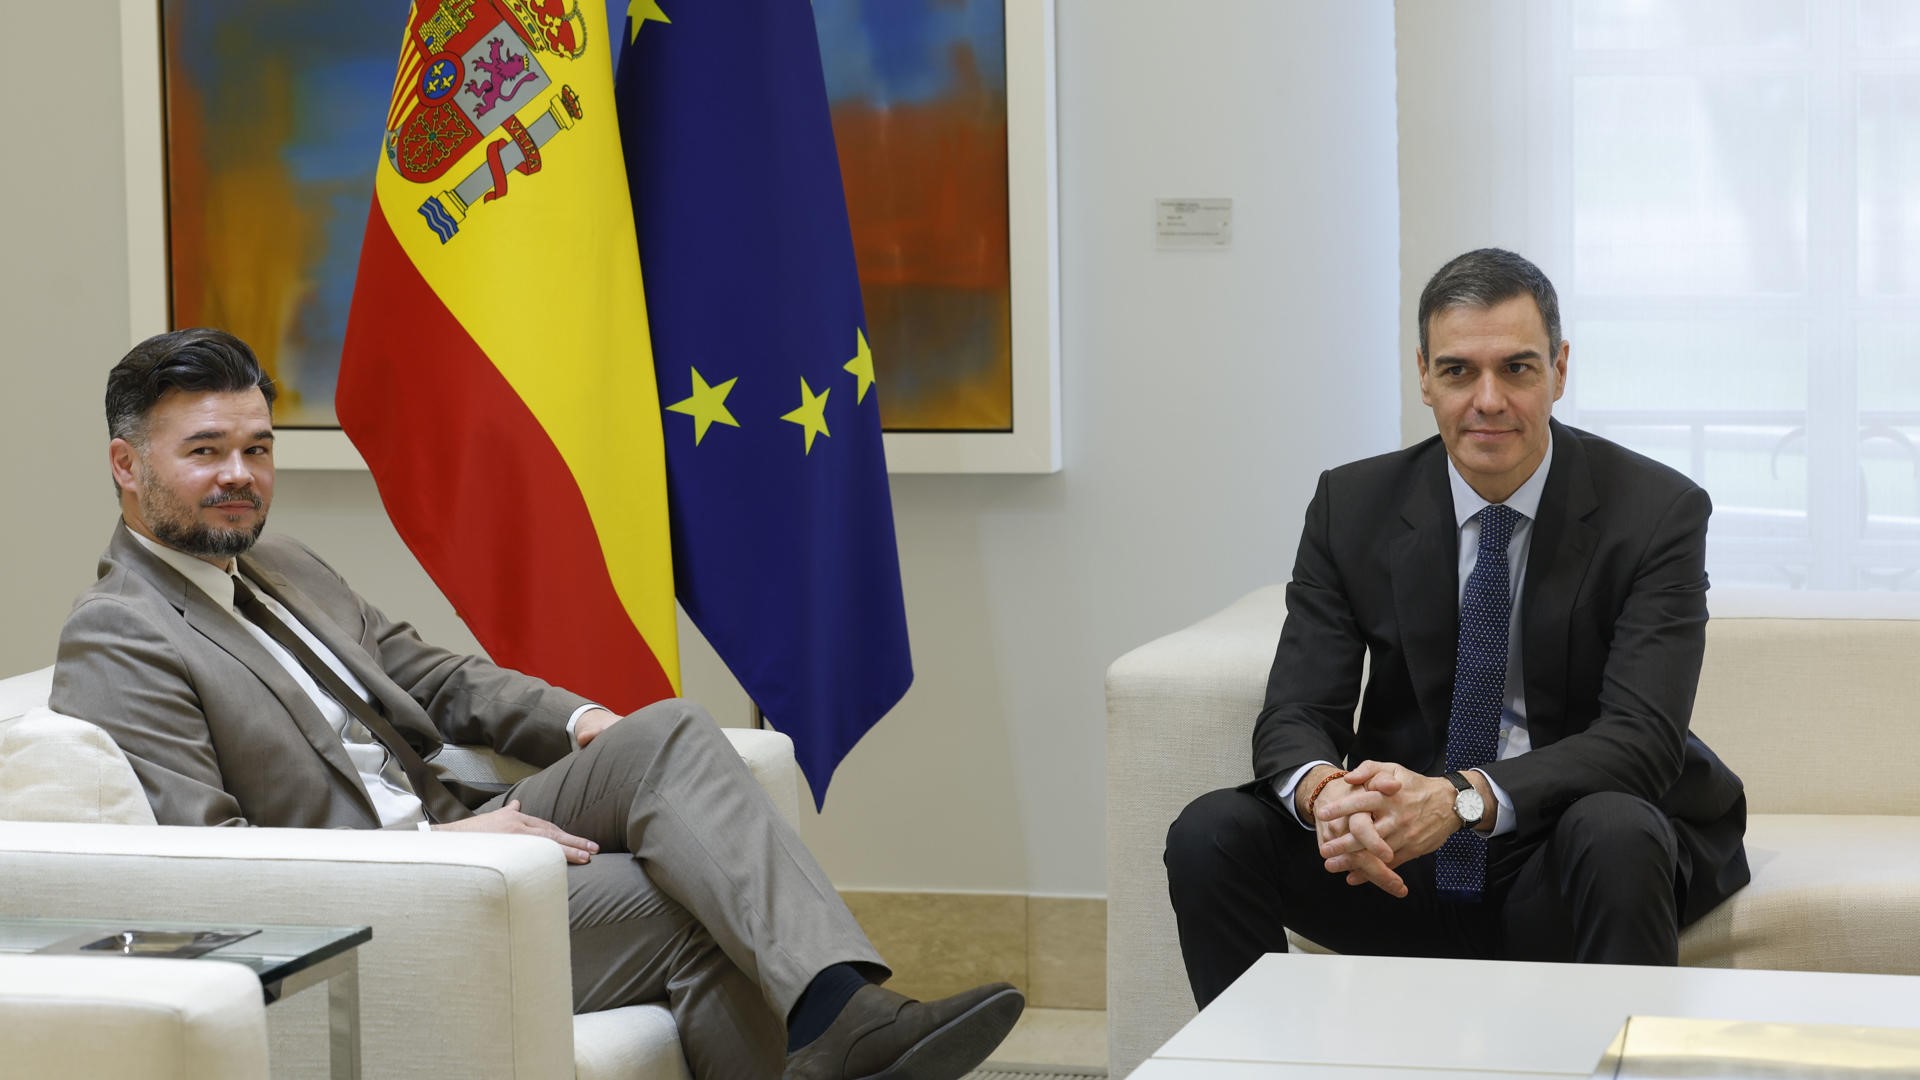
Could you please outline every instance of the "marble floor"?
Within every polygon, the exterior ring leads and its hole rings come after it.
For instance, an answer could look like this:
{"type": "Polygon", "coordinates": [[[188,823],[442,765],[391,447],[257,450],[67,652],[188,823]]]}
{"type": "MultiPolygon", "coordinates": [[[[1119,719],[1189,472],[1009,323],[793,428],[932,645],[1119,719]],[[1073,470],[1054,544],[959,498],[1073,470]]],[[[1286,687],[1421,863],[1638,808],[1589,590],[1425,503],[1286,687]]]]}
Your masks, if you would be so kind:
{"type": "Polygon", "coordinates": [[[991,1058],[989,1064],[999,1062],[1032,1065],[1057,1065],[1104,1069],[1107,1064],[1107,1015],[1105,1011],[1038,1008],[1029,1008],[1024,1013],[1011,1034],[991,1058]]]}

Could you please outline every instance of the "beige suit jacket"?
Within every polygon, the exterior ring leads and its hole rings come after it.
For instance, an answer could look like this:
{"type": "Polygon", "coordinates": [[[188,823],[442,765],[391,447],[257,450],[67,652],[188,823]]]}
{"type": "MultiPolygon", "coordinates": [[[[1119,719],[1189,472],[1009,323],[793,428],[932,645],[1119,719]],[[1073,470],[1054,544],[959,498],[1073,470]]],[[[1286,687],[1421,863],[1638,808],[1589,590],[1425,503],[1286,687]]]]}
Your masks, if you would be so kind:
{"type": "MultiPolygon", "coordinates": [[[[338,737],[306,693],[233,615],[144,548],[121,523],[98,566],[99,578],[78,600],[61,633],[50,707],[103,726],[126,753],[162,824],[376,828],[380,822],[338,737]]],[[[242,573],[285,606],[352,671],[411,745],[429,760],[447,742],[485,745],[542,767],[558,760],[571,750],[565,723],[585,699],[531,677],[428,644],[407,623],[392,621],[358,595],[312,551],[291,538],[268,536],[239,561],[242,573]]]]}

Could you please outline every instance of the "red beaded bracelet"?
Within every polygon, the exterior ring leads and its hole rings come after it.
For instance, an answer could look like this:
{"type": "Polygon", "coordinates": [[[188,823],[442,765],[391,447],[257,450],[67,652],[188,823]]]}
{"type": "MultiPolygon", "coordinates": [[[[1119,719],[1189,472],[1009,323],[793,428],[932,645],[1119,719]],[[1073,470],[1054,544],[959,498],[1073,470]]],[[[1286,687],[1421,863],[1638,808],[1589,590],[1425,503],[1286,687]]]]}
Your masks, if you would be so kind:
{"type": "Polygon", "coordinates": [[[1307,818],[1313,819],[1315,808],[1317,801],[1325,787],[1334,780],[1346,776],[1347,772],[1343,770],[1335,770],[1318,782],[1311,793],[1307,802],[1307,818]]]}

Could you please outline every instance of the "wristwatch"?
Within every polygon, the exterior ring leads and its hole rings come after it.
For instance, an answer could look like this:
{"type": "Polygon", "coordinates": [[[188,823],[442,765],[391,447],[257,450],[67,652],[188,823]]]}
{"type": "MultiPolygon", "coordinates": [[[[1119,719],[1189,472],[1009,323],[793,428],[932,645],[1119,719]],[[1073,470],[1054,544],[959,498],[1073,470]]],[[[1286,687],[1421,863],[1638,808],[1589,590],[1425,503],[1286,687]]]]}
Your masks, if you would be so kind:
{"type": "Polygon", "coordinates": [[[1485,806],[1483,798],[1461,772],[1446,772],[1445,777],[1456,789],[1454,811],[1461,822],[1463,828],[1475,828],[1481,821],[1485,812],[1485,806]]]}

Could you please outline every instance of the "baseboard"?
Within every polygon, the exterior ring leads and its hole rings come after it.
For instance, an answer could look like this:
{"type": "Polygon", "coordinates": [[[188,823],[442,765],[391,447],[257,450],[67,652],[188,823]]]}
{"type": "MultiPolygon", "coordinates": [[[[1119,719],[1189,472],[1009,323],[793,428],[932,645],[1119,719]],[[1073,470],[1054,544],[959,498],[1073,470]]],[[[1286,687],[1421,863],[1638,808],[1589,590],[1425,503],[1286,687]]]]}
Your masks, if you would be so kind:
{"type": "Polygon", "coordinates": [[[892,987],[917,998],[939,997],[987,981],[1008,981],[1024,989],[1030,1006],[1038,1008],[1105,1009],[1106,903],[1104,899],[1005,894],[842,890],[842,896],[883,957],[896,970],[892,987]]]}

